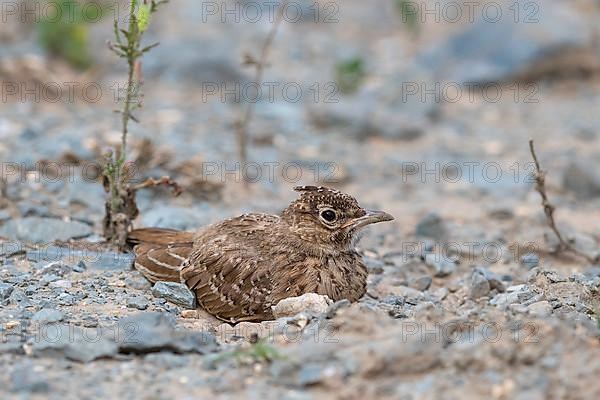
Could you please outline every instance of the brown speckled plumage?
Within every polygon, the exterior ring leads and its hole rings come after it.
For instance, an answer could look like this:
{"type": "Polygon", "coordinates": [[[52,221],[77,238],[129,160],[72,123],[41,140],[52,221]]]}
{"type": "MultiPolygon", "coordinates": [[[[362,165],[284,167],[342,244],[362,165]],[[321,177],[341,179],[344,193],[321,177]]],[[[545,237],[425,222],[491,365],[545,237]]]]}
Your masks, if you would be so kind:
{"type": "Polygon", "coordinates": [[[354,248],[357,231],[365,225],[393,219],[388,213],[363,210],[352,196],[325,187],[303,186],[294,188],[302,194],[279,215],[247,214],[205,227],[196,234],[156,228],[135,230],[130,235],[131,242],[135,243],[136,268],[152,282],[163,280],[184,282],[196,295],[199,304],[208,312],[221,319],[232,322],[272,320],[271,307],[283,299],[311,292],[329,296],[334,301],[345,299],[356,301],[365,294],[367,271],[360,256],[354,248]]]}

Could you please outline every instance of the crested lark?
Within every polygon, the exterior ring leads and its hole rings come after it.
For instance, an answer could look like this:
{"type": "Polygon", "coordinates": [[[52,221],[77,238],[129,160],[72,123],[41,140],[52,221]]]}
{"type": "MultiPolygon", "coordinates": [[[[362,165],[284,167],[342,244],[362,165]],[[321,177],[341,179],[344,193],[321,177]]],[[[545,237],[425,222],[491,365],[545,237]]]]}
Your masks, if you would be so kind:
{"type": "Polygon", "coordinates": [[[335,301],[347,299],[353,302],[361,298],[366,290],[367,269],[354,246],[358,239],[357,232],[369,224],[393,220],[393,216],[381,211],[369,211],[362,208],[352,196],[326,187],[303,186],[294,188],[301,195],[279,215],[247,214],[208,226],[195,233],[155,228],[133,230],[128,238],[135,246],[135,267],[150,281],[174,281],[184,283],[194,292],[201,307],[218,318],[230,322],[272,320],[271,307],[283,299],[311,292],[327,296],[335,301]]]}

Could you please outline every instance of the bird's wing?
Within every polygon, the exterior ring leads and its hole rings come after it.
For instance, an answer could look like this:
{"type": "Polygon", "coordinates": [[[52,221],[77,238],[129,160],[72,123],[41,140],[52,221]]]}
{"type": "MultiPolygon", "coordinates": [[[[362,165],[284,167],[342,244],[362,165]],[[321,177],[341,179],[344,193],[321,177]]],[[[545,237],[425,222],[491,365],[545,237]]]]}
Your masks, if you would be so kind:
{"type": "Polygon", "coordinates": [[[136,229],[127,234],[127,242],[132,245],[153,243],[152,244],[168,245],[175,243],[189,243],[193,242],[194,234],[195,233],[163,228],[144,228],[140,229],[136,229]]]}
{"type": "Polygon", "coordinates": [[[251,321],[259,321],[272,318],[271,306],[275,304],[278,296],[273,290],[275,285],[273,273],[284,269],[291,261],[288,256],[260,247],[265,245],[264,235],[271,234],[270,230],[277,217],[250,214],[223,222],[209,231],[199,235],[194,246],[194,250],[181,270],[181,276],[191,290],[195,291],[199,304],[209,312],[219,318],[230,322],[251,321]]]}

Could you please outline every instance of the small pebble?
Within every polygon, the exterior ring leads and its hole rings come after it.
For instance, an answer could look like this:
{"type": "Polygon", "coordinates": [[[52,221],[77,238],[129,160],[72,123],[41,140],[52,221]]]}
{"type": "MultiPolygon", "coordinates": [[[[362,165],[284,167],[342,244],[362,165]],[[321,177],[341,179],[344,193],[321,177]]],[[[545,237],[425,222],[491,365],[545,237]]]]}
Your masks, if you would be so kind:
{"type": "Polygon", "coordinates": [[[421,276],[421,277],[414,279],[410,280],[409,285],[411,287],[420,291],[426,291],[431,286],[432,282],[432,278],[429,276],[421,276]]]}
{"type": "Polygon", "coordinates": [[[72,287],[72,282],[68,280],[57,280],[59,281],[50,282],[48,286],[52,288],[62,288],[67,289],[72,287]]]}
{"type": "Polygon", "coordinates": [[[186,286],[182,284],[174,282],[159,282],[161,281],[155,283],[152,289],[152,294],[156,297],[165,299],[172,303],[187,309],[195,309],[196,301],[195,294],[186,286]]]}
{"type": "Polygon", "coordinates": [[[126,278],[125,278],[124,282],[126,285],[128,287],[139,290],[149,290],[152,286],[150,282],[145,278],[141,276],[131,276],[126,278]]]}
{"type": "Polygon", "coordinates": [[[16,328],[21,325],[19,321],[10,321],[6,323],[5,326],[7,330],[11,330],[16,328]]]}
{"type": "Polygon", "coordinates": [[[542,318],[545,317],[549,316],[552,312],[553,308],[551,304],[547,301],[540,301],[529,305],[527,308],[530,314],[534,316],[542,318]]]}
{"type": "Polygon", "coordinates": [[[32,320],[35,321],[50,323],[54,323],[63,320],[64,314],[60,310],[52,309],[42,309],[32,316],[32,320]]]}
{"type": "Polygon", "coordinates": [[[196,319],[198,318],[198,314],[197,310],[183,310],[181,313],[181,317],[187,319],[196,319]]]}
{"type": "Polygon", "coordinates": [[[456,263],[452,261],[445,259],[445,257],[439,254],[426,254],[424,261],[426,265],[434,269],[434,273],[435,277],[445,277],[453,273],[456,269],[456,263]]]}
{"type": "Polygon", "coordinates": [[[82,259],[78,264],[72,267],[72,269],[74,272],[81,273],[86,271],[87,269],[87,267],[84,261],[82,259]]]}
{"type": "Polygon", "coordinates": [[[58,297],[58,301],[60,305],[68,305],[66,306],[74,305],[75,303],[75,298],[71,295],[67,293],[61,293],[58,297]]]}
{"type": "Polygon", "coordinates": [[[475,272],[472,277],[469,292],[470,297],[475,300],[488,295],[490,291],[490,285],[488,281],[484,275],[479,272],[475,272]]]}
{"type": "Polygon", "coordinates": [[[53,282],[60,280],[61,278],[60,276],[53,274],[45,274],[39,281],[41,285],[46,286],[50,283],[53,282]]]}
{"type": "Polygon", "coordinates": [[[12,285],[5,283],[0,283],[0,301],[3,301],[9,298],[9,297],[13,291],[13,289],[12,285]]]}
{"type": "Polygon", "coordinates": [[[143,310],[147,309],[149,305],[149,301],[144,297],[140,296],[132,296],[127,298],[127,307],[130,308],[134,308],[139,310],[143,310]]]}
{"type": "Polygon", "coordinates": [[[535,268],[539,266],[539,256],[536,254],[526,254],[528,255],[524,255],[521,259],[521,264],[531,270],[531,269],[535,268]]]}

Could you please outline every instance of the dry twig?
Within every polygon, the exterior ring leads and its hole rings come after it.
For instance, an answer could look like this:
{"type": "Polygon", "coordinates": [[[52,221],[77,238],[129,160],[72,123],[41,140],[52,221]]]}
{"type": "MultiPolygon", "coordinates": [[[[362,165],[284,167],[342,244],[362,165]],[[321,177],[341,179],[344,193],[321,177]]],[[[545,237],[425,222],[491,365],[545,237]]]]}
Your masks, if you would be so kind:
{"type": "MultiPolygon", "coordinates": [[[[245,56],[244,65],[254,65],[256,69],[254,83],[259,87],[262,85],[264,70],[267,65],[267,58],[274,39],[277,33],[283,17],[283,11],[278,13],[264,42],[262,48],[259,58],[257,59],[249,55],[245,56]]],[[[246,164],[247,160],[248,126],[253,116],[255,102],[247,102],[245,110],[240,117],[235,123],[235,128],[238,141],[240,162],[242,166],[246,164]]],[[[281,9],[284,10],[289,0],[285,0],[281,5],[281,9]]]]}
{"type": "Polygon", "coordinates": [[[556,250],[557,253],[562,251],[569,252],[583,258],[590,263],[594,264],[599,260],[590,256],[574,247],[571,243],[564,239],[564,237],[557,226],[554,217],[554,213],[556,209],[554,205],[550,203],[546,191],[545,182],[546,172],[541,169],[534,147],[534,141],[530,138],[529,143],[530,152],[534,161],[536,170],[535,177],[536,184],[535,189],[540,195],[542,200],[542,204],[548,225],[559,241],[559,246],[556,250]]]}
{"type": "Polygon", "coordinates": [[[178,183],[167,176],[164,176],[157,180],[153,178],[149,178],[145,181],[137,185],[132,188],[136,191],[141,189],[150,187],[154,187],[162,185],[171,186],[174,196],[179,196],[182,192],[182,188],[178,183]]]}

